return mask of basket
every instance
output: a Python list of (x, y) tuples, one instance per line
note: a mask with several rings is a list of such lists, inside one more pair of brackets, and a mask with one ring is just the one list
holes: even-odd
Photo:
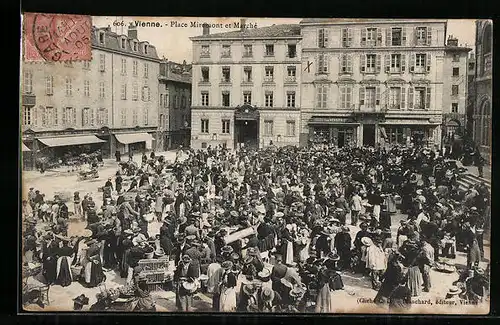
[(146, 258), (149, 259), (153, 259), (154, 255), (154, 251), (150, 253), (145, 253)]
[(71, 266), (71, 271), (73, 276), (73, 280), (74, 279), (79, 276), (80, 276), (83, 269), (83, 267), (81, 266)]

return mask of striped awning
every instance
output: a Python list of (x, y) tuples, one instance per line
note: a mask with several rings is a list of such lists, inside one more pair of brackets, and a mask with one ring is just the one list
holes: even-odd
[(82, 145), (87, 144), (102, 143), (107, 142), (100, 139), (94, 135), (82, 135), (78, 136), (72, 136), (52, 138), (42, 138), (37, 140), (50, 147), (60, 147), (65, 146)]
[(31, 150), (23, 143), (21, 143), (22, 151), (23, 152), (30, 152)]
[(117, 141), (123, 144), (128, 144), (142, 142), (152, 141), (153, 139), (152, 135), (151, 135), (147, 133), (127, 133), (125, 134), (115, 134)]

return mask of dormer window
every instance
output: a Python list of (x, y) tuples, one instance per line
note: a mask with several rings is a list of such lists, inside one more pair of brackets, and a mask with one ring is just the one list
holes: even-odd
[(100, 44), (104, 44), (105, 42), (105, 35), (104, 31), (99, 31), (99, 42)]
[(133, 44), (133, 51), (137, 52), (138, 50), (138, 45), (137, 41), (134, 41)]
[(148, 44), (145, 44), (144, 47), (144, 54), (148, 54), (148, 46), (149, 48)]
[(127, 38), (123, 37), (121, 39), (121, 48), (124, 49), (126, 48), (126, 39)]

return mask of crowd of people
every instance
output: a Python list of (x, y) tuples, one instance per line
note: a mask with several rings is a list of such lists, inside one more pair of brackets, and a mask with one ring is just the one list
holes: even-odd
[[(454, 267), (459, 274), (446, 299), (460, 298), (480, 302), (488, 298), (489, 268), (479, 267), (483, 257), (483, 232), (489, 228), (490, 210), (490, 194), (484, 183), (462, 190), (456, 180), (460, 170), (444, 158), (441, 152), (419, 147), (369, 148), (334, 148), (317, 146), (309, 148), (288, 147), (233, 151), (218, 147), (201, 151), (185, 150), (186, 159), (170, 163), (161, 156), (143, 154), (141, 165), (120, 162), (115, 177), (107, 180), (102, 189), (102, 206), (96, 205), (95, 197), (76, 192), (71, 199), (75, 217), (88, 223), (84, 234), (68, 238), (68, 207), (60, 197), (50, 200), (32, 188), (23, 204), (23, 250), (25, 262), (36, 260), (43, 265), (42, 272), (46, 282), (66, 286), (77, 280), (87, 287), (96, 287), (105, 282), (107, 270), (116, 270), (148, 303), (140, 310), (154, 310), (138, 261), (147, 258), (166, 258), (174, 262), (173, 285), (178, 311), (190, 311), (193, 307), (193, 296), (200, 291), (211, 297), (213, 311), (288, 312), (339, 312), (339, 302), (351, 299), (353, 292), (344, 286), (343, 273), (360, 274), (370, 279), (376, 303), (396, 311), (410, 308), (412, 299), (432, 290), (431, 268), (446, 272)], [(391, 231), (395, 211), (404, 214), (395, 235)], [(466, 266), (454, 265), (458, 252), (467, 252)], [(162, 222), (159, 233), (151, 235), (148, 231), (150, 222)], [(101, 293), (95, 310), (110, 309)], [(35, 227), (41, 223), (46, 225), (40, 230)]]

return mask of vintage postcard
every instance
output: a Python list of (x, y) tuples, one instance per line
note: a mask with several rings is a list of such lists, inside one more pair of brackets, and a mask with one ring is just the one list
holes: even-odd
[(21, 91), (20, 96), (22, 180), (22, 271), (20, 282), (23, 312), (79, 311), (83, 313), (113, 311), (275, 313), (488, 314), (490, 310), (490, 208), (491, 190), (492, 20), (401, 19), (364, 19), (157, 17), (100, 17), (80, 15), (24, 13), (22, 19)]

